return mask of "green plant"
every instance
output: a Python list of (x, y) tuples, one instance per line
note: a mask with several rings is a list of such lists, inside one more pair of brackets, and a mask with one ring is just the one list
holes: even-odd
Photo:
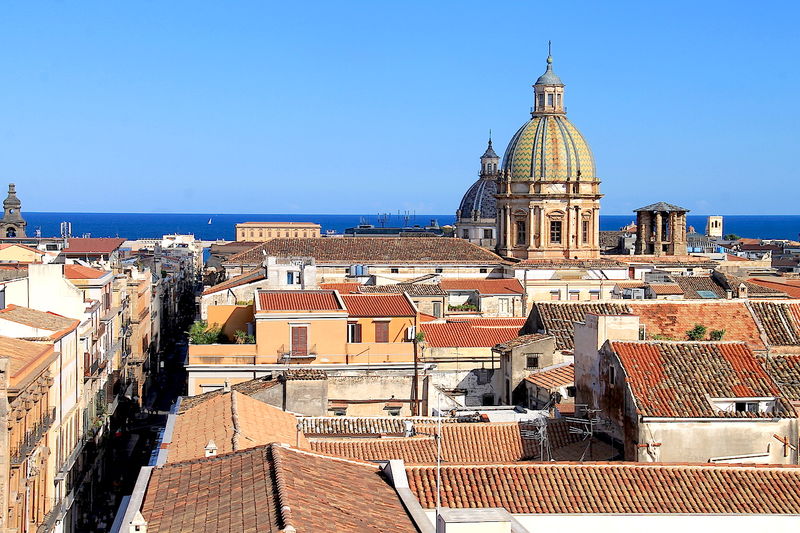
[(189, 328), (188, 333), (191, 344), (213, 344), (221, 342), (222, 330), (220, 326), (216, 324), (210, 327), (206, 321), (195, 321)]
[(695, 326), (690, 330), (686, 332), (688, 339), (692, 341), (699, 341), (704, 339), (706, 335), (707, 331), (707, 327), (703, 325), (699, 324), (695, 324)]
[(725, 333), (724, 329), (720, 330), (711, 330), (709, 336), (710, 334), (710, 339), (714, 341), (718, 341), (722, 340)]
[(726, 240), (739, 240), (741, 237), (735, 234), (731, 233), (732, 234), (727, 234), (723, 236), (723, 239)]
[(417, 343), (421, 343), (424, 342), (425, 338), (425, 334), (424, 331), (418, 331), (415, 336), (415, 340)]
[(478, 311), (478, 307), (472, 304), (466, 303), (465, 304), (455, 305), (449, 305), (447, 310), (454, 311)]
[(234, 332), (234, 342), (237, 344), (255, 344), (255, 336), (248, 333), (242, 330), (238, 330)]

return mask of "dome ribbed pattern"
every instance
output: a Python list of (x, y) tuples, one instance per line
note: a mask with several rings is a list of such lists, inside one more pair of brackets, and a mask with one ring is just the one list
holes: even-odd
[(496, 181), (489, 179), (478, 179), (468, 190), (463, 197), (459, 207), (461, 219), (473, 218), (473, 211), (478, 211), (478, 218), (496, 218), (496, 200), (494, 196), (497, 191)]
[(569, 180), (592, 181), (596, 179), (594, 159), (590, 148), (580, 132), (562, 115), (537, 115), (519, 129), (510, 142), (504, 156), (502, 168), (511, 170), (511, 181), (565, 181)]

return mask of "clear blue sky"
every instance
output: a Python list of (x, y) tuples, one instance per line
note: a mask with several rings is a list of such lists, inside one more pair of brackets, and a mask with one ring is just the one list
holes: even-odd
[(796, 214), (800, 190), (797, 167), (800, 81), (797, 2), (537, 2), (194, 2), (17, 2), (0, 7), (0, 183), (16, 181), (25, 211), (317, 213), (367, 213), (413, 209), (420, 213), (451, 213), (474, 178), (490, 127), (500, 153), (513, 133), (528, 118), (532, 82), (544, 71), (547, 39), (552, 39), (555, 70), (565, 82), (569, 116), (592, 145), (602, 183), (604, 214), (619, 214), (658, 200), (681, 204), (696, 213), (755, 214)]

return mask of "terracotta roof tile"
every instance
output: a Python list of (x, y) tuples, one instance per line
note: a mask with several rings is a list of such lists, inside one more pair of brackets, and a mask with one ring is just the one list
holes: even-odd
[(68, 279), (98, 279), (110, 273), (110, 271), (106, 271), (81, 265), (67, 264), (64, 267), (64, 276)]
[(524, 292), (521, 283), (516, 278), (502, 279), (476, 279), (467, 278), (463, 279), (443, 279), (440, 286), (446, 291), (469, 291), (473, 290), (483, 295), (512, 294), (520, 295)]
[(284, 238), (273, 239), (227, 259), (228, 264), (258, 264), (263, 260), (264, 252), (269, 256), (290, 257), (314, 257), (317, 263), (350, 264), (358, 263), (375, 264), (442, 263), (465, 263), (498, 264), (503, 262), (502, 258), (489, 251), (462, 239), (455, 238), (433, 237), (406, 238), (384, 237), (355, 238), (351, 237), (335, 238), (322, 237), (316, 238), (288, 239)]
[[(277, 380), (270, 377), (262, 377), (235, 384), (230, 387), (232, 390), (248, 396), (252, 396), (257, 393), (265, 389), (274, 387), (280, 383)], [(189, 397), (182, 397), (179, 406), (179, 412), (184, 412), (204, 402), (222, 395), (227, 394), (227, 391), (221, 389)]]
[(769, 375), (776, 383), (786, 399), (793, 401), (800, 401), (800, 356), (796, 355), (772, 355), (760, 358), (762, 364)]
[(443, 291), (439, 284), (425, 283), (397, 283), (399, 284), (381, 285), (363, 285), (359, 287), (359, 292), (364, 293), (406, 293), (412, 296), (446, 296), (447, 292)]
[(205, 448), (210, 439), (215, 442), (219, 454), (241, 450), (274, 442), (282, 442), (293, 445), (299, 442), (301, 447), (308, 447), (308, 442), (302, 434), (298, 435), (296, 416), (238, 392), (233, 391), (216, 396), (179, 413), (176, 420), (170, 444), (168, 448), (167, 461), (171, 463), (202, 458), (205, 456)]
[(294, 290), (259, 290), (257, 294), (259, 303), (258, 312), (267, 311), (339, 311), (343, 309), (334, 291)]
[(711, 276), (674, 276), (674, 281), (680, 288), (687, 299), (702, 299), (702, 296), (696, 291), (707, 291), (713, 293), (718, 299), (725, 299), (727, 295), (725, 289)]
[(304, 434), (308, 437), (358, 437), (387, 435), (392, 436), (400, 436), (405, 434), (406, 428), (406, 422), (411, 422), (415, 425), (428, 423), (435, 419), (423, 417), (352, 417), (343, 416), (339, 417), (303, 417), (299, 418)]
[(681, 295), (685, 293), (679, 284), (673, 283), (651, 283), (647, 285), (654, 294), (659, 295)]
[(759, 324), (764, 330), (770, 345), (775, 346), (800, 346), (800, 303), (776, 302), (750, 301), (750, 306)]
[(651, 341), (627, 342), (611, 341), (611, 349), (619, 359), (639, 413), (643, 416), (660, 417), (771, 417), (794, 416), (794, 412), (787, 402), (779, 399), (776, 413), (748, 413), (724, 412), (712, 405), (708, 398), (769, 397), (780, 397), (782, 393), (744, 342), (655, 342)]
[(121, 247), (125, 240), (121, 238), (69, 238), (68, 245), (63, 251), (66, 255), (84, 255), (109, 254)]
[[(46, 355), (53, 352), (53, 344), (47, 343), (35, 342), (3, 336), (0, 336), (0, 355), (9, 359), (9, 373), (12, 378), (22, 377), (28, 370), (32, 370), (37, 366), (36, 363), (44, 360)], [(12, 379), (12, 389), (14, 386), (14, 380)]]
[(249, 271), (203, 290), (204, 295), (212, 294), (220, 291), (234, 288), (243, 285), (267, 279), (263, 268), (258, 268)]
[[(442, 460), (449, 463), (469, 464), (474, 463), (505, 463), (540, 459), (540, 442), (534, 438), (535, 427), (532, 423), (451, 423), (442, 425)], [(436, 462), (437, 446), (435, 436), (438, 430), (434, 423), (426, 424), (414, 424), (418, 434), (412, 437), (386, 438), (364, 438), (312, 440), (311, 448), (318, 452), (369, 461), (399, 459), (412, 464), (428, 464)], [(562, 420), (548, 419), (549, 443), (554, 452), (565, 453), (564, 447), (581, 441), (581, 436), (569, 432), (569, 423)], [(614, 456), (613, 452), (605, 457)]]
[(439, 323), (433, 322), (423, 323), (419, 326), (425, 335), (425, 342), (431, 347), (484, 347), (489, 348), (518, 337), (519, 327), (494, 327), (490, 326), (480, 327), (472, 325), (468, 320), (464, 322), (451, 322)]
[(574, 363), (570, 364), (546, 368), (537, 372), (533, 373), (526, 378), (526, 380), (541, 388), (548, 389), (548, 390), (565, 386), (573, 385), (575, 380), (574, 373)]
[(404, 294), (345, 294), (341, 296), (350, 317), (415, 317), (417, 312), (412, 304)]
[(46, 312), (11, 304), (4, 309), (0, 310), (0, 319), (2, 319), (53, 332), (61, 332), (74, 329), (80, 322), (80, 321), (50, 312)]
[(708, 330), (725, 330), (723, 340), (744, 341), (751, 350), (763, 350), (764, 346), (758, 327), (744, 300), (725, 300), (721, 301), (695, 300), (682, 301), (684, 302), (654, 301), (644, 302), (638, 301), (627, 304), (633, 313), (640, 317), (640, 321), (645, 327), (647, 338), (653, 339), (656, 335), (674, 340), (687, 340), (686, 332), (692, 329), (697, 323), (706, 326)]
[(552, 336), (545, 334), (527, 334), (525, 335), (521, 335), (510, 340), (502, 343), (495, 346), (495, 349), (505, 353), (516, 347), (523, 346)]
[[(630, 514), (654, 513), (667, 514), (800, 514), (800, 493), (795, 488), (800, 485), (800, 467), (769, 467), (750, 465), (673, 465), (661, 463), (593, 463), (571, 464), (538, 463), (517, 465), (446, 465), (441, 467), (441, 503), (443, 507), (460, 508), (502, 507), (512, 513), (527, 514), (595, 514), (599, 513)], [(436, 466), (413, 466), (406, 469), (410, 488), (425, 509), (434, 509), (436, 504)]]
[(355, 293), (359, 292), (359, 288), (361, 287), (361, 283), (320, 283), (319, 288), (325, 290), (337, 290), (341, 294)]
[(584, 322), (586, 314), (590, 313), (604, 315), (617, 315), (632, 314), (629, 305), (620, 303), (570, 302), (557, 303), (553, 302), (535, 302), (532, 313), (536, 320), (538, 328), (551, 335), (555, 336), (557, 349), (574, 349), (574, 322)]

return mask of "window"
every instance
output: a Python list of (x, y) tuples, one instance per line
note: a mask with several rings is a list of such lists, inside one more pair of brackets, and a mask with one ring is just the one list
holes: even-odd
[(616, 382), (616, 370), (614, 366), (610, 366), (609, 369), (609, 385), (614, 386)]
[(552, 220), (550, 223), (550, 242), (553, 244), (560, 244), (562, 241), (562, 221), (558, 220)]
[(293, 285), (295, 282), (295, 273), (293, 272), (287, 272), (287, 284), (289, 285)]
[(510, 305), (509, 298), (498, 298), (498, 311), (501, 316), (508, 316), (510, 313)]
[(526, 369), (539, 369), (540, 358), (541, 354), (537, 353), (535, 354), (526, 354)]
[(435, 273), (442, 273), (443, 271), (443, 269), (441, 268), (436, 268), (435, 271)]
[(556, 301), (560, 300), (560, 290), (552, 290), (550, 294), (551, 298), (550, 299), (554, 301)]
[(389, 321), (381, 321), (379, 322), (375, 322), (375, 343), (389, 343)]
[(599, 300), (600, 294), (599, 290), (591, 290), (589, 294), (589, 299), (592, 300)]
[(486, 239), (492, 239), (493, 237), (493, 230), (491, 229), (484, 229), (483, 232), (483, 238)]
[(304, 357), (308, 355), (308, 326), (290, 326), (291, 333), (290, 336), (290, 353), (292, 357)]
[(735, 402), (735, 412), (740, 412), (759, 413), (759, 406), (758, 402)]
[(388, 414), (390, 416), (399, 416), (401, 409), (401, 407), (397, 405), (391, 404), (387, 404), (387, 405), (384, 409)]
[(259, 237), (263, 237), (263, 230), (259, 230)]
[(467, 239), (469, 239), (469, 231), (468, 229), (464, 229), (462, 232), (462, 238)]
[(526, 233), (526, 226), (525, 221), (516, 221), (516, 245), (518, 246), (525, 245), (527, 240)]
[(562, 101), (562, 96), (561, 94), (557, 94), (557, 106), (560, 107), (561, 107)]
[(481, 273), (487, 273), (488, 269), (486, 268), (480, 268), (479, 271)]
[(580, 294), (579, 292), (574, 290), (570, 290), (569, 295), (569, 300), (576, 301), (580, 299)]
[(399, 273), (399, 268), (391, 268), (390, 271), (390, 273), (395, 274)]
[(348, 343), (362, 343), (362, 328), (361, 324), (355, 323), (348, 323), (348, 327), (347, 331), (348, 337)]
[(345, 416), (347, 411), (347, 407), (345, 406), (334, 406), (336, 407), (331, 407), (330, 409), (333, 413), (334, 416)]
[(576, 396), (576, 387), (574, 386), (568, 386), (566, 389), (568, 397), (573, 398)]
[(539, 107), (544, 107), (545, 103), (544, 97), (545, 98), (544, 94), (540, 94), (538, 98)]
[(554, 99), (554, 95), (551, 93), (549, 94), (547, 94), (547, 105), (551, 107), (553, 106)]
[(582, 242), (585, 244), (589, 242), (589, 220), (583, 220), (582, 223)]
[(433, 315), (437, 317), (441, 317), (442, 315), (442, 303), (440, 302), (433, 302)]

